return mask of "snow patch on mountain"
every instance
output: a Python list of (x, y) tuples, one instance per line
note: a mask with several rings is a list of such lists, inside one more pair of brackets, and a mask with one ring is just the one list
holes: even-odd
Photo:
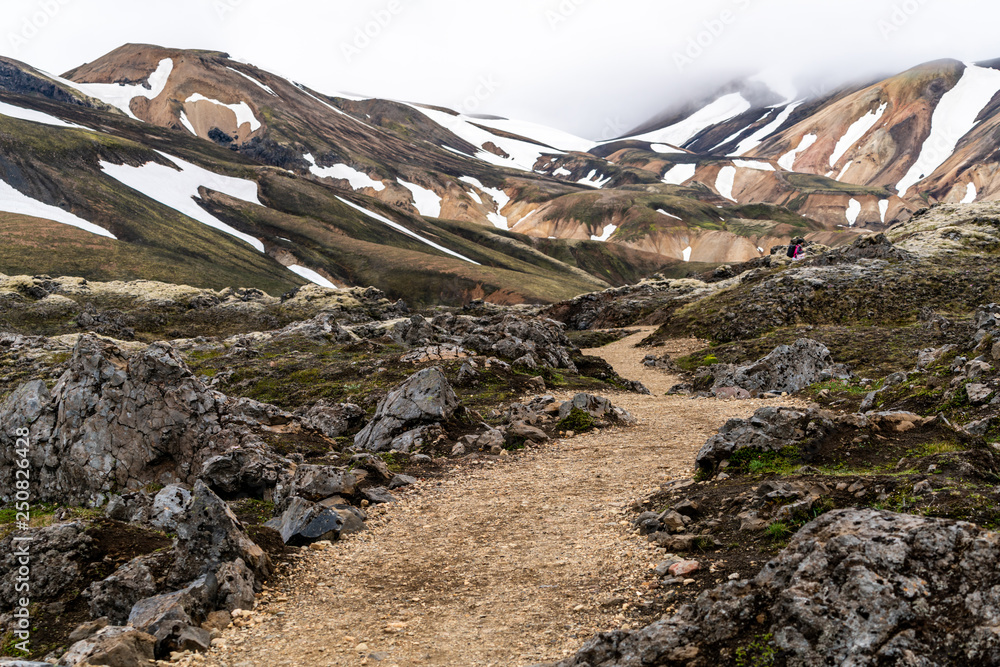
[(878, 205), (880, 213), (880, 219), (883, 224), (886, 222), (886, 218), (888, 210), (890, 203), (888, 199), (883, 199), (885, 200), (880, 200)]
[(845, 165), (837, 176), (835, 180), (840, 181), (846, 173), (853, 163), (853, 160), (849, 160)]
[(373, 179), (368, 175), (345, 164), (338, 164), (326, 167), (319, 167), (311, 154), (307, 153), (302, 156), (310, 165), (310, 173), (320, 177), (327, 177), (337, 179), (347, 180), (352, 188), (356, 190), (366, 187), (370, 187), (379, 192), (384, 190), (386, 186), (383, 182)]
[(727, 121), (745, 112), (751, 108), (751, 104), (739, 93), (733, 93), (723, 96), (684, 119), (670, 126), (643, 134), (625, 138), (629, 140), (645, 141), (652, 143), (672, 144), (682, 146), (708, 127)]
[(650, 147), (652, 151), (657, 153), (664, 154), (670, 154), (683, 153), (686, 152), (676, 147), (665, 144), (659, 143), (653, 143)]
[(413, 199), (414, 205), (422, 216), (438, 218), (441, 214), (441, 208), (442, 198), (433, 191), (413, 183), (397, 179), (398, 183), (411, 192)]
[(47, 125), (65, 128), (90, 130), (89, 128), (64, 121), (54, 116), (38, 111), (27, 109), (6, 103), (0, 101), (0, 115)]
[(776, 171), (773, 165), (767, 162), (752, 160), (739, 160), (737, 159), (732, 161), (735, 166), (739, 168), (744, 168), (765, 171)]
[(605, 226), (601, 235), (591, 235), (591, 240), (594, 241), (604, 242), (608, 241), (612, 234), (617, 230), (617, 226), (610, 224)]
[(217, 174), (173, 156), (158, 151), (160, 155), (178, 167), (178, 170), (152, 161), (137, 168), (126, 164), (119, 165), (101, 161), (100, 166), (107, 175), (154, 200), (208, 226), (243, 240), (260, 252), (264, 253), (264, 245), (259, 239), (239, 231), (213, 216), (198, 204), (200, 187), (219, 192), (252, 204), (262, 205), (258, 197), (258, 186), (256, 182)]
[(277, 93), (275, 93), (273, 89), (254, 78), (236, 69), (231, 67), (226, 68), (230, 70), (252, 82), (262, 89), (268, 93), (273, 96), (278, 97)]
[(62, 79), (57, 79), (63, 83), (73, 87), (81, 92), (118, 108), (132, 118), (139, 120), (130, 110), (131, 101), (137, 97), (144, 97), (150, 99), (155, 99), (163, 92), (173, 68), (173, 59), (166, 58), (159, 61), (157, 69), (147, 77), (150, 88), (135, 84), (78, 83)]
[(182, 125), (193, 135), (197, 136), (197, 132), (190, 121), (185, 112), (182, 110), (179, 115), (179, 119)]
[(803, 102), (796, 102), (786, 106), (771, 123), (760, 129), (742, 141), (731, 155), (745, 155), (757, 147), (768, 137), (779, 129), (788, 119), (795, 110)]
[(611, 179), (611, 177), (604, 177), (600, 176), (595, 168), (584, 178), (577, 181), (578, 184), (585, 185), (599, 189), (604, 187)]
[(227, 108), (235, 114), (237, 127), (241, 126), (245, 123), (249, 123), (251, 132), (253, 132), (260, 128), (262, 125), (246, 102), (242, 101), (237, 104), (226, 104), (220, 101), (206, 97), (199, 93), (195, 93), (186, 99), (184, 103), (194, 103), (202, 101), (207, 101), (219, 106)]
[(724, 197), (733, 201), (736, 201), (733, 196), (733, 191), (736, 172), (736, 167), (732, 166), (728, 166), (722, 168), (719, 172), (716, 182), (716, 190)]
[(476, 124), (519, 136), (532, 140), (545, 147), (553, 148), (563, 152), (585, 152), (594, 146), (593, 141), (550, 127), (530, 122), (507, 119), (482, 119), (471, 117), (470, 120)]
[(509, 221), (501, 212), (504, 207), (510, 202), (510, 198), (503, 190), (495, 188), (489, 188), (485, 186), (477, 179), (473, 177), (466, 176), (458, 179), (475, 187), (492, 198), (496, 207), (494, 213), (487, 213), (487, 218), (495, 227), (505, 230), (509, 230)]
[(475, 265), (480, 265), (480, 264), (458, 253), (426, 239), (405, 227), (381, 215), (368, 210), (360, 206), (338, 196), (337, 199), (346, 205), (396, 230), (442, 252)]
[(889, 103), (884, 103), (875, 111), (870, 111), (853, 123), (837, 143), (833, 153), (831, 154), (829, 162), (831, 167), (835, 167), (839, 160), (879, 122), (887, 109)]
[(307, 280), (317, 285), (328, 288), (338, 289), (336, 285), (315, 271), (311, 269), (298, 265), (292, 265), (285, 268)]
[(848, 222), (850, 226), (854, 226), (861, 212), (862, 208), (861, 204), (857, 199), (852, 198), (849, 203), (845, 213)]
[(978, 195), (977, 189), (973, 182), (968, 183), (965, 197), (961, 201), (961, 203), (966, 204), (974, 203)]
[(818, 140), (818, 135), (814, 134), (805, 135), (797, 147), (780, 157), (778, 161), (779, 166), (789, 171), (793, 171), (795, 162), (799, 155), (809, 149)]
[(59, 207), (43, 203), (20, 192), (4, 181), (0, 179), (0, 211), (36, 217), (75, 227), (94, 234), (113, 239), (117, 239), (112, 233), (101, 227), (85, 220)]
[(681, 185), (695, 175), (696, 171), (697, 165), (693, 163), (676, 164), (662, 176), (662, 182), (673, 185)]
[(684, 262), (690, 262), (693, 250), (691, 246), (689, 246), (683, 250), (682, 257)]
[[(413, 108), (423, 114), (436, 123), (472, 145), (480, 149), (474, 157), (490, 164), (532, 172), (536, 163), (543, 153), (549, 152), (537, 144), (507, 138), (487, 131), (473, 124), (473, 122), (480, 123), (477, 119), (467, 119), (462, 115), (455, 116), (445, 112), (416, 105), (408, 104)], [(510, 157), (506, 159), (481, 148), (488, 143), (492, 143), (497, 146)]]
[(914, 185), (930, 175), (952, 155), (959, 141), (974, 128), (978, 115), (1000, 89), (1000, 71), (968, 64), (959, 82), (941, 98), (932, 116), (930, 135), (922, 146), (920, 156), (896, 187), (901, 197)]
[(662, 209), (657, 209), (657, 213), (659, 213), (665, 216), (675, 219), (683, 221), (683, 219)]

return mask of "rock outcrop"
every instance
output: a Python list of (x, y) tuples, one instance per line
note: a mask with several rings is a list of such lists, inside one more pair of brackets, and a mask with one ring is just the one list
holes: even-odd
[(397, 449), (407, 440), (406, 434), (421, 427), (449, 420), (460, 405), (457, 397), (440, 368), (432, 367), (418, 372), (390, 391), (378, 405), (371, 421), (355, 436), (355, 447), (373, 452)]
[(701, 667), (735, 663), (738, 648), (746, 655), (748, 645), (764, 636), (762, 649), (792, 665), (850, 664), (858, 667), (894, 664), (932, 665), (997, 664), (1000, 659), (1000, 638), (995, 631), (995, 592), (1000, 584), (1000, 536), (973, 524), (865, 509), (832, 511), (802, 528), (787, 547), (753, 579), (729, 582), (705, 593), (674, 615), (634, 632), (622, 631), (599, 634), (572, 657), (557, 663), (553, 667), (638, 667), (642, 665)]
[(711, 367), (714, 378), (713, 392), (717, 393), (728, 388), (741, 388), (754, 396), (764, 393), (793, 393), (815, 383), (835, 379), (848, 379), (851, 375), (846, 365), (834, 363), (829, 350), (825, 345), (810, 339), (799, 339), (794, 344), (779, 346), (766, 356), (753, 363), (741, 366), (719, 365)]

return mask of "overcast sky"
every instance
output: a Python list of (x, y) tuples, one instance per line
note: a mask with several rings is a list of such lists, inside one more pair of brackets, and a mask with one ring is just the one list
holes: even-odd
[(1000, 4), (982, 0), (561, 0), (152, 0), (4, 0), (0, 52), (58, 74), (130, 41), (166, 46), (222, 50), (330, 94), (340, 91), (435, 104), (549, 124), (593, 138), (613, 137), (691, 95), (694, 89), (739, 73), (767, 69), (812, 80), (862, 78), (878, 73), (894, 73), (924, 61), (947, 57), (971, 60), (1000, 58)]

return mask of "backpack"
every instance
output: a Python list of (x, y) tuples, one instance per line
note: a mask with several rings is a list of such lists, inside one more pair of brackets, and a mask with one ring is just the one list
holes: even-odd
[(786, 256), (789, 258), (794, 258), (796, 245), (794, 242), (789, 244), (787, 249)]

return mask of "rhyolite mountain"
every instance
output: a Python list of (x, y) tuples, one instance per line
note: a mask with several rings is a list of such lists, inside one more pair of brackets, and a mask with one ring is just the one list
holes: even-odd
[(663, 272), (681, 275), (709, 264), (747, 261), (799, 235), (832, 246), (903, 221), (933, 202), (991, 201), (998, 191), (995, 135), (1000, 118), (1000, 73), (990, 62), (972, 66), (953, 61), (933, 62), (881, 81), (801, 97), (757, 79), (736, 82), (703, 99), (683, 101), (620, 139), (598, 143), (550, 128), (494, 117), (472, 117), (434, 106), (325, 94), (222, 53), (130, 44), (57, 77), (10, 59), (0, 59), (0, 267), (6, 273), (77, 275), (97, 280), (153, 279), (205, 287), (252, 286), (277, 295), (310, 281), (329, 286), (373, 285), (416, 303), (462, 303), (479, 297), (501, 303), (552, 302)]

